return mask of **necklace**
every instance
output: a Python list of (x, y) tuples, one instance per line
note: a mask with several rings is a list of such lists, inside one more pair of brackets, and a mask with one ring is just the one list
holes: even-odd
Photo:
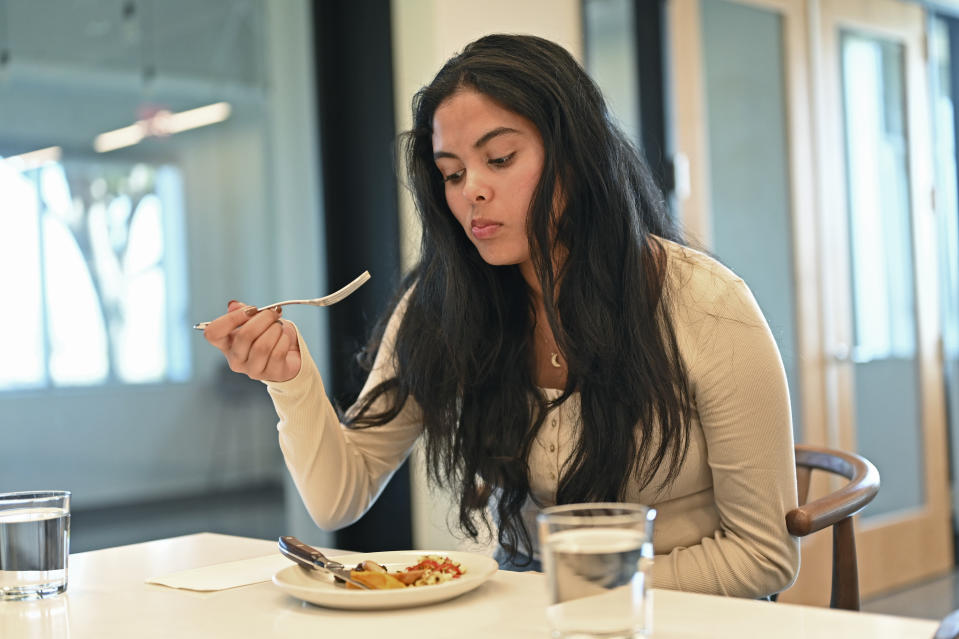
[(549, 359), (550, 365), (554, 368), (559, 369), (563, 368), (563, 364), (559, 350), (554, 350), (555, 346), (555, 343), (550, 341), (544, 334), (541, 339), (549, 354)]
[(548, 333), (548, 328), (544, 330), (537, 325), (535, 332), (535, 339), (540, 340), (548, 353), (549, 351), (549, 361), (551, 366), (556, 369), (560, 369), (564, 368), (564, 362), (554, 340), (551, 339), (551, 332)]

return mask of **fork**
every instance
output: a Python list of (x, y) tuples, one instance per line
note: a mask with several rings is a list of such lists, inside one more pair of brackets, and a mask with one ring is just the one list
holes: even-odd
[[(322, 297), (310, 299), (300, 299), (288, 300), (274, 303), (257, 308), (257, 312), (273, 308), (289, 305), (308, 305), (321, 307), (335, 304), (341, 301), (350, 295), (367, 281), (371, 277), (368, 271), (365, 271), (348, 284), (340, 289), (332, 293)], [(197, 330), (204, 330), (211, 322), (208, 321), (195, 324), (193, 328)]]

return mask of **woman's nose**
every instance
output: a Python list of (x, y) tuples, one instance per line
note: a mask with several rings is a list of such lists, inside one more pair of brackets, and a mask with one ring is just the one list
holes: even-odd
[(487, 201), (491, 198), (492, 192), (488, 184), (474, 173), (468, 174), (464, 183), (463, 194), (464, 198), (471, 203), (474, 203)]

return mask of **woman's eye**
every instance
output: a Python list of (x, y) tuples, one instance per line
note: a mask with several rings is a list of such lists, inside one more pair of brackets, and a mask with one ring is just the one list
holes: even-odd
[(450, 182), (454, 183), (458, 181), (462, 178), (464, 171), (460, 169), (460, 171), (443, 176), (444, 183), (450, 183)]
[(488, 160), (488, 164), (499, 167), (506, 166), (511, 162), (515, 154), (516, 153), (511, 153), (505, 156)]

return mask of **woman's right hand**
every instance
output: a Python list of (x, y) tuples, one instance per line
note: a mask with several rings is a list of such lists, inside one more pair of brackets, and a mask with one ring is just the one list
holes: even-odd
[(279, 307), (256, 312), (256, 308), (232, 300), (228, 306), (228, 313), (212, 321), (204, 331), (204, 338), (224, 354), (232, 371), (245, 374), (253, 379), (271, 382), (286, 382), (296, 376), (300, 369), (301, 359), (296, 330), (292, 323), (280, 319), (281, 311)]

